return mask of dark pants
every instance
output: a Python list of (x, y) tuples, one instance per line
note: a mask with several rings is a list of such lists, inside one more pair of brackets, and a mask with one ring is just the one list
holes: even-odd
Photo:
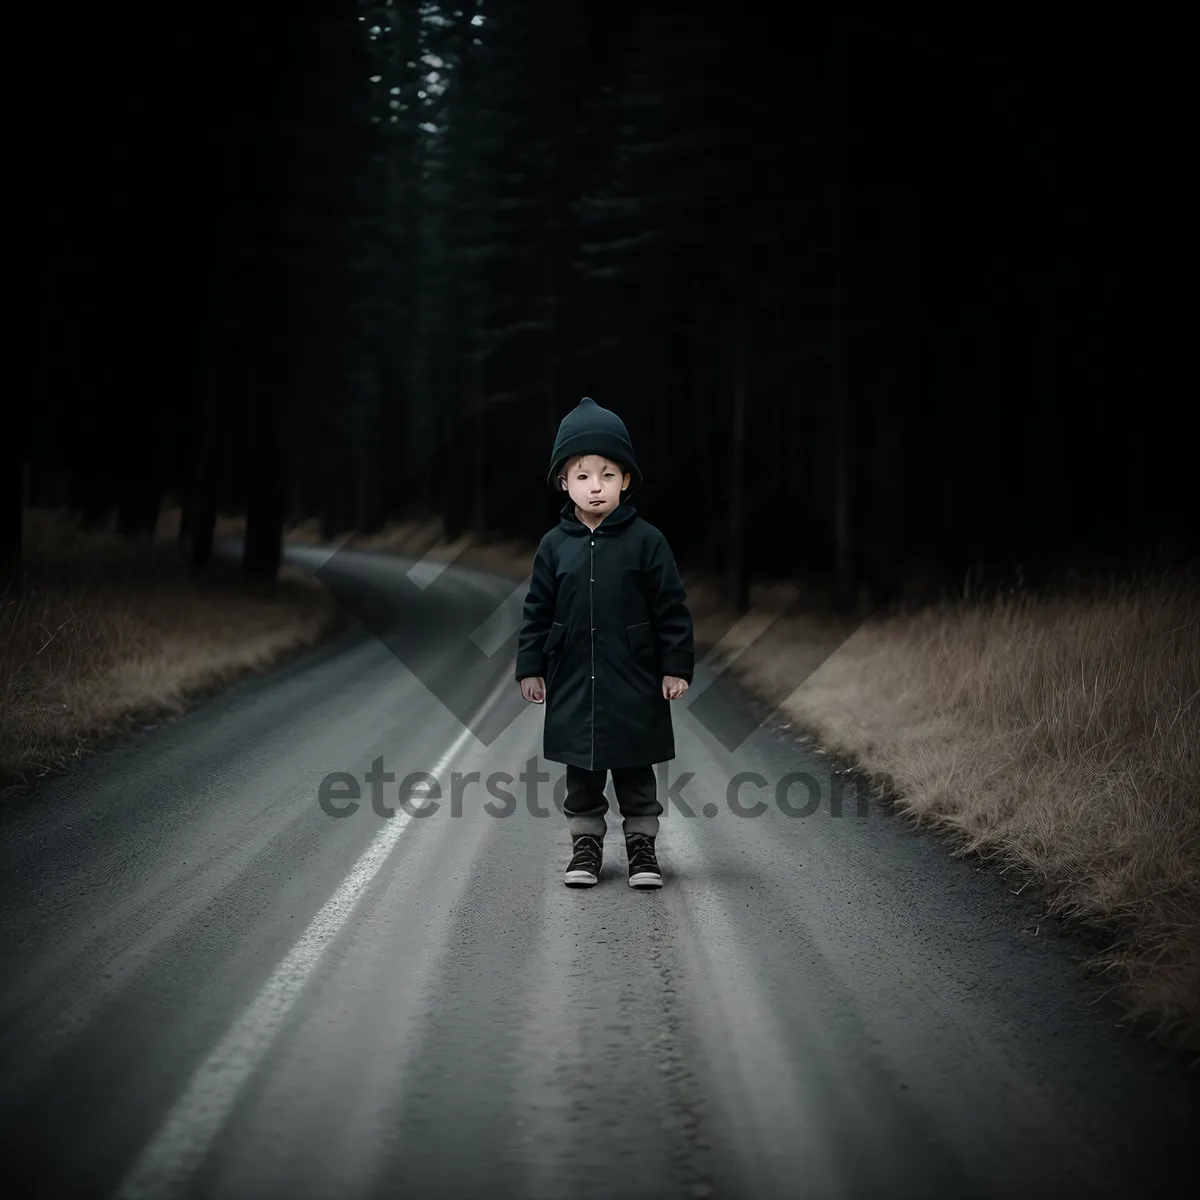
[[(623, 830), (626, 836), (632, 833), (644, 833), (656, 837), (663, 808), (657, 797), (657, 783), (653, 765), (612, 769), (613, 784), (623, 821)], [(610, 805), (604, 793), (608, 770), (589, 770), (567, 764), (564, 809), (571, 837), (586, 833), (603, 838), (607, 829), (606, 816)]]

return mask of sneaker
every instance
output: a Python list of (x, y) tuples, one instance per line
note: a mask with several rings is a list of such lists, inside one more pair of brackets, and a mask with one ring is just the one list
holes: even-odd
[(565, 873), (565, 882), (567, 886), (580, 887), (594, 886), (599, 880), (602, 862), (602, 840), (594, 835), (581, 834), (573, 839), (573, 854)]
[(644, 834), (630, 834), (626, 840), (629, 875), (629, 886), (637, 888), (654, 888), (663, 886), (662, 875), (656, 859), (654, 837)]

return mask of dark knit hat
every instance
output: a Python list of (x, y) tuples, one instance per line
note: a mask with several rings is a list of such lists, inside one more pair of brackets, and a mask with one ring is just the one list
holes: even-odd
[(552, 490), (559, 491), (557, 475), (566, 462), (581, 455), (593, 454), (602, 456), (620, 464), (631, 476), (629, 492), (643, 481), (641, 473), (636, 463), (630, 438), (625, 425), (615, 413), (598, 405), (590, 397), (585, 397), (561, 421), (553, 449), (547, 481)]

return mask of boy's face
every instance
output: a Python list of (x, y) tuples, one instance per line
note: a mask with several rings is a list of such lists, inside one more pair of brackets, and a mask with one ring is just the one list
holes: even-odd
[(615, 509), (619, 503), (621, 494), (630, 484), (630, 475), (622, 472), (619, 465), (598, 455), (587, 455), (567, 464), (564, 472), (566, 489), (579, 510), (602, 517)]

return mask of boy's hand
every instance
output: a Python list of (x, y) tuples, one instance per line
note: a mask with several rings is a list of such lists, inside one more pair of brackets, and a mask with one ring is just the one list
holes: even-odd
[(545, 688), (544, 679), (538, 675), (534, 677), (526, 677), (521, 680), (521, 691), (524, 698), (528, 701), (536, 703), (543, 703), (545, 696)]
[(688, 688), (688, 682), (681, 678), (672, 676), (664, 676), (662, 681), (663, 697), (669, 700), (678, 698), (684, 694)]

